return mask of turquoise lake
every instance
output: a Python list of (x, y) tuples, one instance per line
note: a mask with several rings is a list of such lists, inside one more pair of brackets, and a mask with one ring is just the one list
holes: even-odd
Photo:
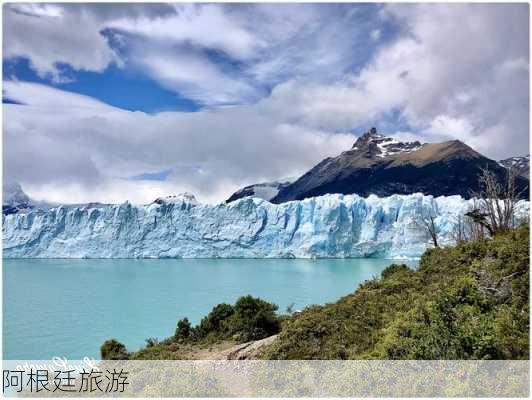
[[(99, 358), (99, 347), (106, 339), (115, 338), (125, 344), (129, 351), (139, 349), (148, 337), (164, 338), (173, 335), (177, 320), (186, 316), (195, 324), (215, 305), (222, 302), (234, 302), (239, 296), (251, 294), (278, 304), (280, 312), (293, 302), (295, 311), (311, 304), (321, 304), (333, 301), (355, 290), (361, 282), (376, 276), (393, 261), (381, 259), (289, 260), (247, 259), (205, 259), (185, 260), (3, 260), (3, 359), (49, 359), (55, 356), (79, 359), (85, 356)], [(412, 267), (417, 262), (409, 262)]]

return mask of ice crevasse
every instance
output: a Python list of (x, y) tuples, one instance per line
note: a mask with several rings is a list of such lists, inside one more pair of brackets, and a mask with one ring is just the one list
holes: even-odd
[[(228, 204), (200, 204), (190, 195), (159, 199), (148, 205), (134, 205), (128, 202), (112, 205), (61, 206), (47, 210), (32, 210), (3, 216), (3, 257), (8, 258), (157, 258), (264, 258), (378, 257), (389, 258), (418, 258), (431, 243), (428, 231), (420, 226), (421, 215), (434, 215), (440, 243), (447, 246), (454, 243), (453, 231), (459, 218), (473, 205), (472, 200), (465, 200), (459, 196), (437, 197), (416, 194), (385, 197), (330, 194), (276, 205), (257, 198), (244, 198)], [(520, 201), (517, 206), (516, 218), (521, 218), (529, 214), (528, 201)]]

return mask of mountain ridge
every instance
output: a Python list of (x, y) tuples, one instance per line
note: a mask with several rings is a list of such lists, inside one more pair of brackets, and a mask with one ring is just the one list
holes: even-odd
[[(281, 189), (271, 202), (278, 203), (318, 196), (328, 193), (355, 194), (366, 197), (372, 194), (383, 197), (398, 194), (422, 193), (426, 195), (441, 196), (459, 195), (465, 198), (470, 198), (481, 191), (479, 176), (481, 169), (486, 168), (493, 172), (499, 180), (503, 181), (507, 170), (497, 162), (484, 156), (459, 140), (454, 140), (438, 143), (401, 142), (377, 133), (377, 129), (373, 128), (356, 140), (352, 148), (335, 157), (326, 158), (312, 168), (291, 184)], [(527, 178), (519, 176), (516, 183), (519, 191), (529, 186)]]

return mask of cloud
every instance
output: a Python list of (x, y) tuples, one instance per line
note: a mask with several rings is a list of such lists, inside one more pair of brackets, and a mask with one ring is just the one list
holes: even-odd
[(193, 99), (203, 105), (213, 106), (256, 100), (258, 96), (259, 91), (245, 80), (222, 72), (217, 66), (202, 54), (190, 49), (168, 48), (163, 47), (147, 49), (140, 46), (130, 54), (136, 63), (153, 79), (157, 81), (164, 87), (180, 94), (185, 97)]
[(271, 96), (277, 99), (277, 108), (289, 114), (292, 119), (308, 126), (334, 130), (344, 130), (354, 127), (385, 124), (393, 117), (396, 123), (405, 124), (422, 142), (457, 138), (465, 141), (490, 157), (499, 158), (520, 154), (528, 149), (529, 102), (528, 93), (528, 5), (460, 4), (439, 4), (411, 5), (387, 5), (381, 12), (382, 18), (401, 26), (402, 32), (396, 39), (380, 47), (364, 67), (357, 73), (348, 73), (333, 82), (288, 82), (277, 86)]
[(136, 72), (140, 71), (164, 87), (206, 106), (253, 103), (268, 93), (275, 85), (296, 78), (327, 80), (366, 60), (372, 49), (365, 44), (371, 28), (371, 21), (377, 14), (377, 7), (371, 6), (288, 4), (281, 5), (261, 4), (233, 4), (123, 5), (10, 5), (6, 7), (5, 58), (12, 59), (23, 57), (30, 59), (30, 65), (42, 77), (48, 78), (57, 83), (70, 79), (60, 67), (65, 64), (76, 70), (102, 72), (112, 63)]
[[(187, 190), (197, 194), (201, 200), (214, 202), (224, 199), (243, 184), (300, 174), (323, 158), (337, 153), (350, 146), (354, 138), (348, 134), (336, 134), (304, 128), (276, 118), (259, 105), (200, 111), (193, 113), (165, 112), (153, 115), (110, 107), (82, 96), (36, 84), (6, 82), (4, 89), (8, 97), (16, 99), (23, 104), (4, 104), (4, 173), (22, 184), (31, 196), (57, 201), (123, 201), (148, 202), (154, 200), (154, 195), (173, 194)], [(171, 170), (164, 182), (124, 181), (123, 177), (158, 173), (164, 170)]]
[(73, 69), (100, 72), (113, 62), (120, 63), (119, 57), (109, 46), (106, 39), (100, 32), (101, 27), (100, 23), (93, 13), (83, 12), (83, 8), (43, 4), (9, 4), (4, 6), (4, 44), (3, 49), (4, 58), (27, 57), (30, 61), (31, 67), (42, 77), (48, 77), (54, 81), (59, 82), (64, 79), (57, 63), (69, 64)]
[[(34, 5), (22, 7), (6, 6), (5, 57), (28, 57), (40, 73), (61, 76), (56, 63), (65, 61), (75, 69), (100, 70), (120, 58), (124, 68), (141, 72), (161, 85), (207, 106), (195, 113), (165, 112), (152, 115), (112, 107), (97, 100), (38, 84), (4, 82), (5, 96), (21, 104), (4, 104), (4, 173), (21, 182), (31, 195), (60, 201), (150, 201), (157, 196), (185, 191), (197, 193), (202, 201), (220, 201), (241, 185), (300, 174), (322, 159), (351, 147), (354, 136), (373, 125), (398, 137), (426, 141), (460, 139), (495, 160), (528, 152), (529, 101), (528, 6), (523, 4), (392, 4), (384, 6), (362, 5), (213, 5), (181, 6), (139, 5)], [(131, 181), (122, 178), (154, 174), (170, 171), (165, 181)]]
[(112, 110), (114, 108), (105, 103), (91, 97), (69, 92), (63, 91), (44, 85), (28, 82), (8, 81), (4, 81), (3, 84), (4, 97), (17, 103), (26, 104), (43, 109), (49, 108), (53, 111), (75, 109), (79, 108), (88, 109), (93, 109), (96, 111)]
[(106, 24), (107, 28), (118, 30), (125, 33), (141, 35), (147, 40), (153, 41), (181, 43), (189, 43), (195, 46), (221, 50), (238, 59), (244, 59), (253, 56), (257, 48), (264, 46), (254, 35), (239, 24), (238, 20), (234, 20), (220, 6), (211, 4), (200, 5), (188, 4), (174, 4), (175, 13), (164, 16), (155, 16), (151, 18), (146, 16), (139, 16), (135, 18), (119, 18)]

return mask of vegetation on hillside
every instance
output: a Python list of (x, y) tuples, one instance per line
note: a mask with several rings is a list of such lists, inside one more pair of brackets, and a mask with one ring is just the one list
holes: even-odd
[(238, 298), (234, 305), (224, 303), (216, 305), (207, 316), (203, 318), (197, 326), (192, 327), (187, 317), (178, 321), (174, 336), (160, 342), (156, 339), (150, 337), (146, 341), (146, 347), (135, 353), (127, 353), (124, 346), (113, 339), (106, 341), (101, 347), (101, 353), (102, 359), (112, 360), (125, 359), (124, 357), (131, 359), (180, 359), (197, 358), (197, 350), (206, 347), (222, 344), (222, 347), (233, 344), (262, 339), (277, 334), (280, 330), (282, 317), (276, 314), (278, 306), (263, 300), (249, 295)]
[(364, 283), (355, 292), (332, 304), (309, 307), (286, 322), (279, 337), (266, 352), (265, 357), (273, 359), (529, 359), (529, 227), (523, 226), (486, 239), (463, 243), (453, 248), (432, 248), (423, 255), (418, 269), (414, 271), (403, 265), (391, 265), (376, 279)]
[(380, 277), (363, 283), (355, 292), (331, 304), (311, 306), (290, 316), (277, 314), (275, 305), (250, 296), (241, 297), (234, 305), (219, 304), (193, 328), (187, 319), (179, 320), (174, 336), (161, 342), (148, 338), (146, 348), (129, 355), (117, 341), (107, 341), (102, 347), (102, 359), (127, 358), (134, 359), (171, 359), (202, 358), (201, 347), (231, 344), (260, 339), (280, 332), (279, 337), (262, 353), (262, 358), (277, 359), (529, 359), (529, 227), (525, 224), (519, 228), (505, 231), (488, 238), (465, 242), (451, 248), (435, 248), (425, 251), (418, 269), (413, 270), (404, 265), (392, 265), (383, 271)]

